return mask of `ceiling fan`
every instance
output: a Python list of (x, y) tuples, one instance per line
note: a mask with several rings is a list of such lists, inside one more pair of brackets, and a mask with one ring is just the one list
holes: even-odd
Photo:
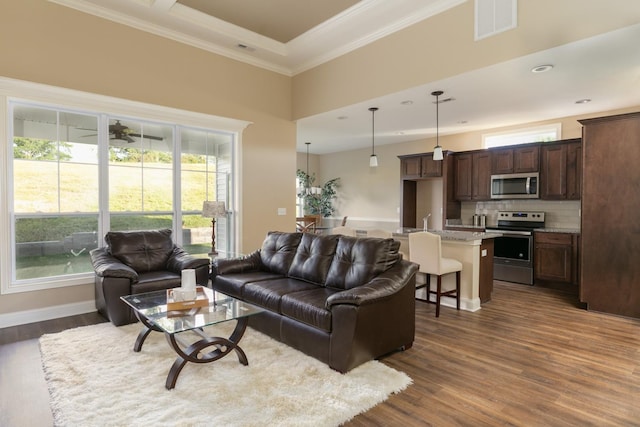
[(155, 140), (162, 140), (165, 138), (156, 136), (144, 134), (144, 135), (132, 132), (130, 128), (125, 125), (122, 125), (119, 120), (116, 120), (116, 123), (112, 125), (109, 125), (109, 133), (112, 137), (109, 139), (116, 140), (122, 140), (131, 143), (136, 141), (131, 137), (142, 137)]
[[(141, 137), (154, 140), (162, 140), (165, 138), (146, 134), (143, 135), (138, 133), (133, 132), (128, 126), (124, 125), (118, 120), (113, 124), (109, 125), (109, 130), (110, 140), (121, 140), (130, 143), (136, 142), (132, 137)], [(84, 135), (87, 136), (96, 136), (95, 135)]]

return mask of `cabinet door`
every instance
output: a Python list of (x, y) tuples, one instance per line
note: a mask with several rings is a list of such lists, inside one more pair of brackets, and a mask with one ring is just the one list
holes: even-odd
[(567, 144), (567, 163), (566, 194), (566, 199), (579, 200), (581, 196), (582, 166), (582, 142), (573, 143)]
[(455, 196), (456, 200), (471, 200), (472, 196), (472, 154), (457, 154), (454, 156), (455, 180)]
[(437, 161), (433, 160), (433, 155), (426, 155), (422, 157), (422, 177), (442, 177), (442, 165), (443, 161)]
[(487, 151), (488, 152), (474, 153), (472, 157), (472, 199), (477, 200), (490, 200), (491, 192), (491, 153)]
[(422, 164), (421, 157), (410, 157), (401, 159), (401, 174), (403, 179), (417, 179), (421, 177), (421, 168)]
[(492, 166), (492, 174), (502, 174), (513, 173), (514, 165), (513, 149), (501, 149), (493, 152), (491, 156)]
[(525, 147), (514, 149), (514, 159), (513, 161), (514, 167), (513, 173), (538, 172), (539, 170), (539, 147), (540, 146)]
[(541, 150), (542, 154), (542, 164), (540, 177), (541, 185), (541, 198), (555, 200), (562, 199), (566, 199), (567, 191), (567, 147), (564, 143), (559, 145), (543, 146)]
[(535, 233), (535, 248), (534, 259), (535, 279), (544, 280), (573, 284), (572, 270), (574, 270), (573, 265), (573, 235), (566, 233)]

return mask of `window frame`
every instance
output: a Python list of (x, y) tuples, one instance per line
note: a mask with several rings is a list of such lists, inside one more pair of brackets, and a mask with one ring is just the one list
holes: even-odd
[[(560, 140), (562, 132), (562, 123), (552, 123), (543, 125), (512, 129), (505, 131), (482, 134), (482, 147), (486, 149), (540, 142)], [(555, 132), (555, 137), (548, 138), (543, 135)], [(494, 139), (501, 142), (491, 143), (489, 140)]]
[[(232, 135), (231, 175), (235, 182), (229, 195), (229, 228), (237, 245), (240, 241), (237, 224), (241, 220), (239, 198), (241, 180), (236, 176), (239, 169), (239, 154), (243, 131), (250, 122), (182, 110), (45, 85), (38, 84), (0, 77), (0, 147), (2, 151), (0, 165), (5, 172), (0, 174), (0, 189), (3, 195), (0, 199), (0, 233), (11, 238), (0, 242), (0, 294), (7, 294), (89, 284), (93, 282), (93, 273), (83, 273), (49, 277), (30, 282), (13, 280), (13, 272), (15, 244), (15, 215), (13, 209), (13, 158), (11, 154), (13, 147), (13, 123), (10, 104), (15, 103), (32, 105), (79, 113), (113, 117), (118, 116), (129, 117), (135, 120), (158, 122), (184, 128), (198, 128)], [(180, 142), (176, 136), (173, 149), (174, 161), (172, 166), (174, 189), (173, 223), (174, 239), (179, 245), (182, 240), (180, 221), (182, 215), (180, 193)], [(105, 224), (104, 206), (108, 206), (108, 192), (100, 191), (99, 235), (104, 236)], [(99, 173), (100, 187), (108, 185), (108, 161), (99, 160)], [(108, 159), (108, 142), (98, 141), (99, 159)], [(107, 121), (98, 120), (98, 128), (108, 133)], [(99, 245), (103, 245), (103, 239), (99, 238)]]

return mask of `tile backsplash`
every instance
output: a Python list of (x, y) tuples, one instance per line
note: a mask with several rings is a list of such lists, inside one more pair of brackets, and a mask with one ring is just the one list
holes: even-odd
[(495, 226), (497, 222), (497, 215), (498, 211), (533, 211), (545, 213), (545, 228), (580, 229), (580, 209), (581, 205), (579, 200), (561, 201), (535, 200), (527, 199), (529, 200), (507, 200), (475, 202), (462, 202), (461, 209), (461, 218), (463, 224), (472, 224), (472, 218), (474, 214), (483, 214), (487, 215), (487, 226)]

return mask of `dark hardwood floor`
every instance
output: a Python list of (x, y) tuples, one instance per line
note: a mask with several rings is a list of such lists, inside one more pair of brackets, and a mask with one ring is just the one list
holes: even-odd
[[(436, 426), (640, 426), (640, 320), (613, 316), (582, 310), (574, 296), (555, 290), (495, 281), (493, 300), (474, 313), (443, 307), (440, 317), (435, 319), (433, 305), (416, 303), (416, 339), (412, 348), (386, 357), (383, 362), (410, 375), (414, 383), (405, 390), (349, 422), (349, 426), (431, 425)], [(0, 426), (48, 426), (52, 424), (47, 391), (42, 371), (37, 339), (41, 334), (103, 321), (96, 313), (0, 330)]]

